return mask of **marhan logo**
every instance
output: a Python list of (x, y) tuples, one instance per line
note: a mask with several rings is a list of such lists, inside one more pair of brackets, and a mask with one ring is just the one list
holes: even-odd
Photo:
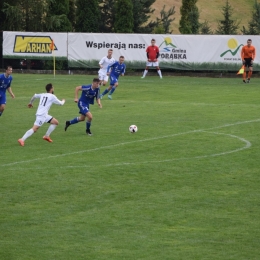
[(51, 45), (52, 43), (52, 38), (49, 36), (30, 36), (20, 35), (16, 35), (15, 40), (13, 52), (16, 53), (30, 53), (45, 54), (52, 53), (52, 49), (54, 50), (58, 50), (55, 44), (53, 49)]
[(243, 47), (243, 44), (238, 45), (238, 43), (236, 39), (234, 38), (230, 38), (232, 39), (229, 39), (227, 44), (229, 48), (229, 49), (225, 51), (221, 54), (220, 53), (220, 57), (222, 57), (226, 55), (228, 53), (229, 53), (233, 56), (235, 56), (239, 50), (242, 45)]

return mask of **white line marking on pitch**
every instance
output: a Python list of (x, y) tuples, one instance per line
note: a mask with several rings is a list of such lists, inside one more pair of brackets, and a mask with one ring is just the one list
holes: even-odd
[[(137, 140), (129, 142), (125, 142), (96, 148), (85, 150), (78, 151), (69, 153), (54, 155), (46, 157), (36, 158), (30, 160), (18, 161), (10, 163), (0, 165), (1, 167), (6, 166), (12, 166), (18, 164), (27, 163), (35, 161), (44, 160), (54, 158), (67, 156), (75, 154), (79, 154), (82, 153), (95, 151), (108, 148), (114, 147), (135, 143), (148, 141), (161, 139), (166, 138), (173, 137), (186, 134), (201, 132), (205, 132), (211, 130), (223, 128), (238, 125), (256, 122), (260, 122), (260, 119), (255, 119), (257, 120), (254, 120), (239, 122), (232, 124), (224, 124), (226, 125), (210, 128), (203, 130), (204, 129), (198, 130), (194, 130), (170, 135), (151, 138), (141, 140)], [(222, 132), (223, 135), (227, 135), (238, 139), (244, 142), (247, 144), (244, 148), (240, 148), (233, 151), (218, 154), (214, 155), (210, 155), (211, 156), (217, 156), (230, 153), (236, 152), (245, 149), (249, 148), (251, 145), (251, 143), (245, 139), (238, 137), (234, 135), (224, 134)], [(205, 157), (205, 156), (202, 156), (198, 157), (192, 157), (195, 159), (201, 158)], [(206, 155), (207, 158), (209, 155)], [(217, 133), (217, 134), (221, 134), (221, 133)]]

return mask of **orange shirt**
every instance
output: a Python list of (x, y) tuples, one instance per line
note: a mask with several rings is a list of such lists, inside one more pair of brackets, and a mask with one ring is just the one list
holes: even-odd
[(241, 51), (241, 57), (243, 61), (245, 57), (246, 58), (252, 58), (254, 60), (256, 55), (255, 48), (255, 47), (251, 45), (249, 48), (246, 44), (245, 47), (244, 45)]

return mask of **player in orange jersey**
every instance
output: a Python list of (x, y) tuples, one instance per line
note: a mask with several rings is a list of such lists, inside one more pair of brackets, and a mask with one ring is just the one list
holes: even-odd
[[(246, 83), (250, 83), (250, 79), (253, 71), (253, 64), (256, 54), (255, 48), (252, 44), (252, 40), (250, 39), (247, 40), (247, 45), (243, 46), (242, 50), (241, 51), (241, 56), (244, 67), (245, 65), (245, 70), (243, 74), (243, 82)], [(246, 76), (247, 70), (248, 67), (248, 76)], [(247, 77), (247, 82), (246, 80)]]

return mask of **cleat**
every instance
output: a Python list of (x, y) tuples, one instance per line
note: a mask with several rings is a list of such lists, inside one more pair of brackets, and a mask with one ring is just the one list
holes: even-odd
[(20, 146), (24, 146), (24, 141), (22, 139), (18, 139), (18, 144), (19, 142)]
[(101, 100), (103, 97), (102, 93), (99, 97)]
[(91, 129), (87, 129), (86, 131), (87, 135), (91, 136), (92, 134), (90, 130)]
[(51, 143), (53, 142), (52, 139), (48, 136), (43, 136), (43, 140), (45, 140)]
[(247, 83), (250, 83), (250, 78), (248, 78), (247, 81)]
[(243, 83), (246, 83), (245, 79), (244, 81), (243, 79)]
[(65, 130), (64, 128), (65, 132), (70, 125), (71, 125), (70, 122), (71, 121), (66, 121), (65, 126)]
[(162, 79), (162, 77), (159, 78)]
[(108, 99), (112, 100), (112, 96), (110, 95), (108, 95)]
[(142, 76), (141, 79), (144, 79), (146, 77)]

